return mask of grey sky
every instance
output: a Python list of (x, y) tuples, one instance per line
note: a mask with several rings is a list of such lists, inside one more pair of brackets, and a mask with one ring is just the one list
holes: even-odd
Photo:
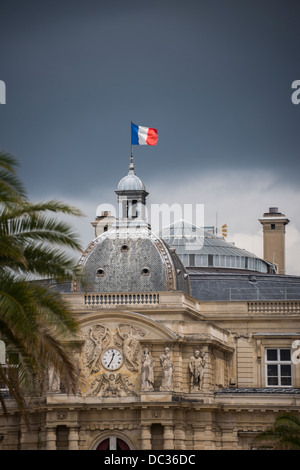
[[(91, 214), (101, 202), (115, 202), (113, 191), (121, 177), (127, 172), (130, 154), (130, 122), (158, 128), (159, 146), (134, 148), (136, 171), (145, 183), (154, 202), (170, 202), (179, 194), (189, 202), (205, 203), (207, 211), (207, 224), (214, 223), (216, 210), (232, 229), (232, 235), (260, 230), (257, 219), (270, 206), (277, 206), (291, 218), (296, 239), (300, 237), (299, 194), (299, 139), (300, 107), (291, 103), (292, 82), (300, 78), (299, 22), (300, 2), (290, 0), (209, 0), (160, 1), (44, 0), (2, 0), (0, 4), (0, 80), (5, 81), (7, 90), (6, 105), (0, 105), (0, 147), (17, 156), (22, 164), (21, 173), (30, 196), (37, 199), (55, 197), (77, 202)], [(242, 223), (242, 200), (249, 205), (251, 224)], [(296, 272), (296, 266), (291, 264), (291, 272)]]

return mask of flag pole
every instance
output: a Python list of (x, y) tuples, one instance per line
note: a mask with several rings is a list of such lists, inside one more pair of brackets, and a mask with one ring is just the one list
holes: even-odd
[(130, 165), (130, 169), (134, 169), (133, 160), (133, 152), (132, 137), (132, 120), (131, 123), (131, 152)]

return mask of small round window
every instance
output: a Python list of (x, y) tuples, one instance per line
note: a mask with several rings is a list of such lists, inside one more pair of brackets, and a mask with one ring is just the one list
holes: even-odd
[(143, 268), (141, 274), (144, 276), (148, 276), (150, 274), (150, 270), (147, 268)]
[(100, 268), (97, 270), (97, 277), (102, 277), (106, 274), (105, 273), (104, 269)]
[(121, 251), (123, 252), (127, 252), (129, 249), (128, 245), (127, 244), (123, 244), (121, 247)]

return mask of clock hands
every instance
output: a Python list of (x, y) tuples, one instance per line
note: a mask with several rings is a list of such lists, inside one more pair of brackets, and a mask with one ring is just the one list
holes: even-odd
[(110, 361), (110, 362), (107, 367), (109, 367), (111, 363), (112, 362), (115, 355), (115, 352), (113, 352), (112, 357)]

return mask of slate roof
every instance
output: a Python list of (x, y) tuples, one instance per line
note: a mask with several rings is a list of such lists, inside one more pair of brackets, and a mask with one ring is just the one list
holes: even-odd
[(255, 274), (227, 273), (203, 273), (196, 269), (188, 268), (192, 293), (192, 296), (199, 300), (208, 301), (208, 300), (223, 301), (246, 300), (300, 300), (300, 276), (276, 275), (256, 273)]

